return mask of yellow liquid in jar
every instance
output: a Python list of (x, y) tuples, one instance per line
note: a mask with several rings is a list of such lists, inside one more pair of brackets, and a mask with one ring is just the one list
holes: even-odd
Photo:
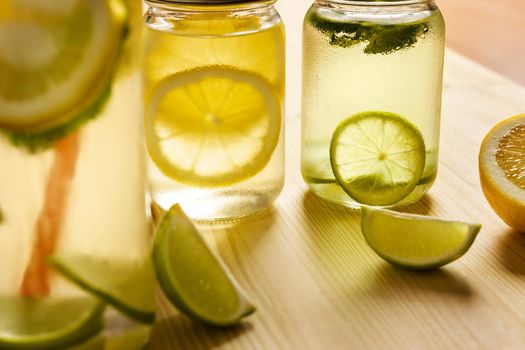
[[(147, 24), (145, 36), (145, 52), (144, 83), (146, 136), (149, 150), (148, 168), (152, 199), (166, 209), (178, 202), (189, 216), (204, 220), (227, 219), (249, 215), (267, 208), (281, 192), (284, 179), (284, 116), (283, 111), (285, 75), (284, 29), (280, 20), (270, 23), (263, 23), (257, 18), (215, 18), (203, 17), (174, 21), (171, 27), (164, 22)], [(220, 129), (224, 124), (228, 129)], [(269, 145), (261, 146), (265, 141)]]
[(408, 120), (421, 131), (426, 147), (426, 162), (422, 177), (414, 191), (394, 206), (403, 205), (416, 201), (433, 185), (437, 172), (442, 84), (442, 76), (444, 41), (444, 25), (440, 12), (436, 13), (417, 23), (428, 25), (428, 32), (420, 36), (414, 44), (397, 50), (393, 49), (382, 53), (367, 53), (367, 42), (346, 46), (329, 42), (339, 37), (329, 37), (307, 19), (304, 27), (303, 50), (302, 161), (302, 174), (310, 189), (317, 195), (330, 201), (349, 207), (360, 207), (360, 203), (351, 198), (336, 181), (330, 162), (330, 144), (334, 131), (340, 123), (355, 114), (367, 111), (385, 111), (399, 114)]

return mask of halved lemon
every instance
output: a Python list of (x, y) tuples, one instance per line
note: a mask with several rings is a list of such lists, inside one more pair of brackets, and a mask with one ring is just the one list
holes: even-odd
[(60, 12), (52, 10), (58, 6), (51, 1), (30, 1), (18, 2), (12, 6), (17, 9), (12, 15), (0, 18), (0, 127), (12, 131), (34, 132), (44, 130), (69, 122), (84, 111), (89, 109), (106, 91), (125, 30), (126, 18), (126, 9), (121, 0), (78, 0), (65, 3)]
[(382, 206), (395, 204), (412, 192), (418, 183), (423, 173), (426, 158), (425, 145), (423, 138), (420, 132), (414, 125), (404, 118), (396, 114), (382, 111), (370, 111), (356, 114), (341, 122), (334, 133), (330, 148), (330, 160), (335, 177), (343, 189), (354, 199), (360, 203), (370, 205)]
[(264, 168), (270, 159), (279, 139), (281, 124), (281, 113), (279, 100), (272, 86), (260, 75), (226, 66), (205, 66), (172, 75), (160, 82), (146, 100), (146, 119), (145, 124), (147, 145), (150, 156), (161, 171), (167, 176), (181, 183), (203, 187), (224, 186), (239, 182), (256, 174)]
[(496, 125), (487, 135), (481, 145), (479, 156), (479, 167), (481, 187), (490, 205), (505, 223), (519, 231), (525, 232), (525, 115), (521, 114), (508, 119)]

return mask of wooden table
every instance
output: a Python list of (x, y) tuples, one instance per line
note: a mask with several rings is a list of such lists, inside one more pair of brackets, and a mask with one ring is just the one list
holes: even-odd
[(445, 78), (440, 169), (436, 184), (420, 202), (407, 209), (412, 212), (483, 223), (484, 227), (470, 251), (461, 259), (437, 271), (426, 273), (408, 272), (391, 266), (375, 255), (363, 240), (359, 227), (359, 213), (335, 207), (313, 196), (301, 179), (299, 161), (300, 99), (300, 37), (302, 17), (308, 7), (307, 0), (281, 0), (278, 7), (287, 26), (288, 36), (287, 157), (287, 179), (284, 191), (270, 214), (240, 223), (218, 227), (203, 227), (202, 232), (222, 257), (258, 307), (258, 312), (237, 327), (223, 330), (208, 328), (192, 321), (171, 308), (164, 299), (160, 298), (160, 318), (154, 329), (149, 349), (412, 349), (525, 349), (525, 237), (505, 226), (491, 210), (483, 197), (478, 180), (477, 156), (481, 140), (493, 124), (506, 117), (525, 111), (525, 89), (451, 51), (447, 52)]

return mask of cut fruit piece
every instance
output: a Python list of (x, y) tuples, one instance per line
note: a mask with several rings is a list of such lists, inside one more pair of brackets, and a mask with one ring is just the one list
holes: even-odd
[(496, 125), (487, 135), (482, 143), (479, 155), (479, 169), (481, 186), (488, 202), (500, 218), (510, 226), (519, 231), (525, 232), (525, 113), (508, 119)]
[(341, 122), (334, 133), (330, 147), (330, 160), (335, 177), (344, 190), (355, 200), (363, 204), (379, 206), (385, 206), (395, 204), (411, 193), (417, 185), (423, 172), (425, 164), (425, 144), (421, 134), (417, 128), (401, 116), (389, 112), (371, 111), (356, 114)]
[(74, 255), (58, 254), (51, 257), (49, 261), (52, 267), (65, 277), (83, 289), (97, 296), (126, 315), (140, 322), (147, 323), (153, 323), (155, 316), (155, 291), (156, 285), (155, 274), (149, 258), (135, 261), (118, 261), (93, 257), (85, 255)]
[(362, 207), (362, 219), (361, 226), (364, 237), (370, 247), (381, 257), (391, 263), (405, 268), (417, 270), (426, 270), (436, 268), (452, 262), (465, 254), (474, 241), (482, 225), (453, 221), (449, 221), (431, 217), (396, 212), (388, 210), (368, 207)]
[(226, 326), (240, 322), (242, 318), (251, 314), (255, 311), (255, 307), (247, 300), (244, 293), (228, 271), (220, 259), (213, 254), (195, 227), (179, 206), (175, 204), (162, 219), (157, 229), (153, 252), (154, 265), (160, 285), (168, 298), (180, 311), (193, 318), (208, 324), (219, 326)]
[(52, 350), (66, 347), (81, 343), (101, 331), (103, 327), (103, 319), (104, 305), (96, 299), (88, 297), (78, 298), (43, 298), (39, 299), (16, 297), (0, 297), (0, 348), (5, 349)]
[(225, 66), (206, 66), (175, 74), (161, 81), (146, 102), (146, 137), (149, 153), (154, 162), (165, 175), (181, 183), (203, 187), (227, 186), (239, 182), (256, 174), (264, 168), (270, 159), (279, 139), (281, 123), (281, 115), (280, 104), (272, 87), (264, 78), (256, 74)]
[(92, 106), (107, 89), (125, 32), (127, 14), (122, 0), (77, 0), (68, 12), (60, 13), (41, 11), (39, 7), (24, 5), (24, 11), (16, 11), (17, 17), (0, 22), (0, 127), (12, 131), (29, 132), (46, 130), (67, 123)]

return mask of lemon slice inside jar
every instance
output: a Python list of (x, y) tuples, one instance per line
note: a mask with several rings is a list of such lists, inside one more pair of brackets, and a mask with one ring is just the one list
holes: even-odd
[(181, 183), (202, 187), (214, 187), (231, 185), (251, 177), (260, 172), (268, 163), (279, 140), (281, 121), (280, 105), (274, 89), (264, 78), (254, 73), (225, 66), (205, 66), (172, 75), (160, 82), (146, 101), (146, 137), (149, 154), (160, 170), (167, 176)]
[(28, 1), (12, 0), (4, 5), (5, 9), (0, 16), (0, 127), (12, 131), (36, 132), (69, 122), (88, 108), (106, 91), (124, 32), (126, 17), (125, 5), (119, 0), (82, 0), (58, 2), (52, 1)]

